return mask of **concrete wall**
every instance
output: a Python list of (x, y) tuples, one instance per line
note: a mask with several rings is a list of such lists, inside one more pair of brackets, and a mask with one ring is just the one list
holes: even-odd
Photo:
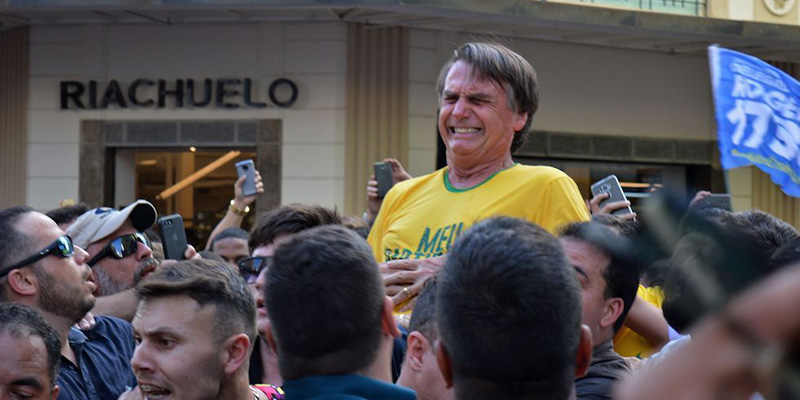
[[(684, 139), (714, 139), (713, 110), (707, 58), (703, 57), (675, 56), (641, 51), (625, 50), (520, 39), (508, 40), (500, 37), (500, 41), (525, 57), (537, 69), (540, 85), (540, 107), (533, 121), (533, 130), (589, 134)], [(411, 170), (418, 173), (431, 170), (436, 143), (434, 134), (437, 103), (435, 92), (435, 82), (440, 68), (459, 44), (476, 39), (463, 34), (415, 29), (410, 32), (410, 127), (409, 138)]]
[[(347, 32), (345, 24), (335, 23), (241, 23), (243, 24), (163, 25), (100, 25), (32, 27), (30, 43), (30, 75), (27, 204), (40, 209), (57, 207), (59, 199), (78, 197), (78, 150), (80, 121), (86, 119), (120, 120), (223, 119), (281, 119), (283, 123), (283, 160), (282, 203), (303, 202), (342, 207), (343, 198), (344, 158), (344, 118)], [(190, 78), (232, 78), (253, 78), (262, 88), (280, 76), (296, 81), (300, 97), (291, 109), (280, 108), (225, 110), (207, 108), (174, 110), (166, 109), (111, 109), (100, 111), (59, 110), (59, 81), (70, 80), (107, 82), (110, 78), (129, 83), (136, 78), (165, 79)], [(264, 92), (255, 94), (260, 99), (268, 98)]]

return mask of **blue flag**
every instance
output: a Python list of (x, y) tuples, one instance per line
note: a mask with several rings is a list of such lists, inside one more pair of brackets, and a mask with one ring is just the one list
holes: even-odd
[(715, 46), (709, 46), (709, 55), (720, 155), (723, 168), (729, 169), (753, 164), (769, 175), (774, 183), (790, 196), (800, 197), (800, 83), (782, 71), (754, 57)]

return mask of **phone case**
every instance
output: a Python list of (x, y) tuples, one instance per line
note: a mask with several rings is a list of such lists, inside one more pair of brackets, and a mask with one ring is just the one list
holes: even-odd
[(237, 171), (238, 176), (240, 177), (244, 175), (246, 178), (244, 183), (242, 187), (242, 192), (244, 196), (248, 196), (255, 195), (257, 192), (255, 184), (255, 169), (254, 164), (252, 160), (245, 160), (235, 164)]
[(188, 245), (182, 217), (178, 214), (174, 214), (168, 216), (162, 217), (158, 219), (164, 254), (166, 259), (180, 260), (184, 260), (184, 254)]
[(378, 197), (383, 198), (393, 185), (391, 166), (387, 163), (383, 162), (379, 162), (374, 164), (375, 178), (378, 183)]
[[(604, 207), (607, 203), (622, 201), (627, 201), (618, 179), (615, 175), (611, 175), (591, 185), (590, 189), (593, 196), (603, 193), (608, 193), (610, 197), (603, 201), (599, 205), (600, 208)], [(618, 216), (628, 214), (633, 212), (630, 206), (619, 209), (612, 212), (612, 215)]]

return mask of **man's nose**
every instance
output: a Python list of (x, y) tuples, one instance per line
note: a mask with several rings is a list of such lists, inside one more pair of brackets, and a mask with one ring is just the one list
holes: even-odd
[(459, 97), (459, 98), (454, 105), (452, 113), (453, 116), (460, 119), (467, 118), (470, 112), (470, 105), (467, 99), (463, 97)]
[(152, 257), (152, 251), (149, 246), (143, 243), (138, 243), (138, 246), (136, 256), (137, 261), (141, 261), (149, 258)]

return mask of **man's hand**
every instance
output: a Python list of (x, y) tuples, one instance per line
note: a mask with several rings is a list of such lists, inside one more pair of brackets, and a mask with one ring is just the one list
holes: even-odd
[[(383, 199), (378, 196), (377, 182), (373, 173), (367, 183), (367, 215), (370, 223), (375, 219), (380, 209)], [(393, 184), (396, 184), (405, 180), (412, 179), (411, 175), (406, 172), (398, 160), (391, 158), (387, 158), (382, 160), (389, 164), (392, 170), (392, 176)]]
[(431, 258), (395, 260), (380, 264), (379, 268), (383, 278), (386, 294), (391, 297), (395, 307), (404, 302), (418, 295), (427, 279), (431, 277), (441, 270), (447, 257), (445, 255)]
[(128, 390), (122, 393), (118, 398), (118, 400), (141, 400), (144, 398), (143, 397), (140, 390), (138, 386), (136, 387)]
[[(201, 255), (200, 255), (192, 245), (188, 245), (184, 254), (184, 259), (187, 260), (198, 259), (202, 259)], [(165, 259), (160, 262), (161, 266), (169, 265), (169, 264), (178, 262), (178, 260), (169, 259)]]
[(712, 192), (702, 190), (697, 192), (695, 196), (689, 204), (688, 208), (696, 210), (703, 209), (704, 205), (703, 199), (712, 195)]
[[(599, 204), (611, 195), (607, 193), (600, 193), (588, 201), (590, 213), (593, 214), (612, 214), (614, 211), (628, 207), (632, 204), (628, 201), (620, 201), (608, 203), (601, 208), (600, 208)], [(623, 220), (632, 220), (636, 218), (637, 214), (634, 212), (615, 216)]]
[(96, 323), (94, 316), (91, 312), (87, 312), (85, 316), (79, 321), (74, 326), (83, 331), (87, 331), (94, 327)]
[(234, 199), (234, 205), (240, 208), (243, 208), (250, 205), (256, 200), (258, 196), (264, 192), (264, 186), (259, 171), (255, 171), (255, 185), (257, 193), (253, 195), (248, 196), (244, 196), (242, 192), (242, 188), (245, 180), (246, 180), (246, 176), (242, 176), (235, 182), (234, 187), (235, 194)]

